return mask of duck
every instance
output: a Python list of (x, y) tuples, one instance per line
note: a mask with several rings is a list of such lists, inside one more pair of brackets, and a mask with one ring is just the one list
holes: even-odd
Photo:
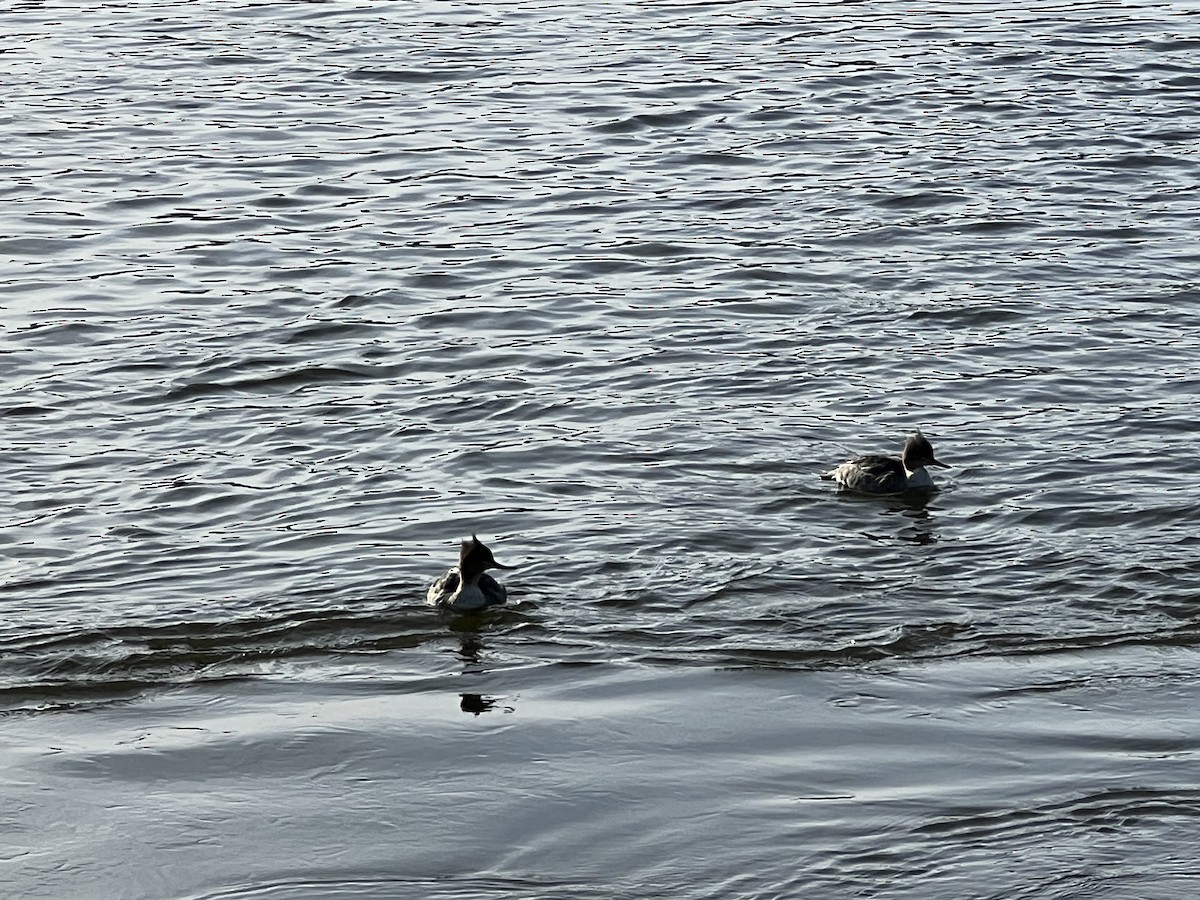
[(865, 455), (850, 460), (821, 475), (823, 479), (836, 481), (840, 488), (869, 494), (898, 494), (908, 492), (934, 492), (937, 488), (927, 469), (930, 465), (948, 469), (949, 465), (937, 460), (932, 445), (918, 430), (905, 441), (899, 457), (876, 454)]
[(507, 598), (507, 589), (485, 571), (490, 568), (503, 569), (512, 569), (517, 567), (500, 564), (494, 558), (491, 550), (473, 534), (470, 540), (461, 541), (459, 563), (433, 582), (427, 590), (426, 598), (429, 605), (460, 612), (474, 612), (493, 606), (505, 604)]

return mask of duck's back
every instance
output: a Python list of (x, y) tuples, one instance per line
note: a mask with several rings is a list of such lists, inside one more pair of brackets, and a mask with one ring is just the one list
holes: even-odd
[(880, 454), (862, 456), (844, 463), (826, 474), (825, 477), (850, 490), (868, 493), (901, 493), (909, 488), (908, 477), (903, 465), (899, 459)]

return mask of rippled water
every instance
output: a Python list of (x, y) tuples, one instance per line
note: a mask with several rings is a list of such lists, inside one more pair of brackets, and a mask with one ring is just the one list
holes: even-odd
[[(1, 14), (0, 417), (4, 421), (0, 657), (2, 791), (0, 877), (13, 896), (296, 900), (311, 897), (1194, 897), (1200, 614), (1194, 409), (1200, 373), (1199, 291), (1200, 19), (1186, 4), (1027, 3), (1017, 10), (974, 4), (239, 2), (14, 3)], [(857, 451), (893, 450), (919, 426), (952, 466), (927, 504), (837, 496), (816, 474)], [(510, 608), (485, 619), (438, 617), (421, 594), (474, 531), (509, 564)]]

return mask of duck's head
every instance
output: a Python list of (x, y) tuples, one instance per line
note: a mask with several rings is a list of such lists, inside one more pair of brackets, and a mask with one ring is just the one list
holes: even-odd
[(495, 560), (489, 548), (472, 535), (471, 540), (461, 542), (460, 553), (459, 570), (464, 580), (469, 582), (480, 575), (489, 568), (511, 569), (516, 567), (500, 564)]
[(908, 438), (904, 445), (901, 458), (906, 469), (910, 472), (914, 472), (923, 467), (932, 466), (947, 468), (949, 465), (941, 462), (935, 458), (934, 451), (930, 442), (918, 431)]

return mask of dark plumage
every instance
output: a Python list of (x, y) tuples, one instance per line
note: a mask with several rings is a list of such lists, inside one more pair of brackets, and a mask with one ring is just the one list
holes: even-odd
[(910, 491), (933, 491), (937, 489), (931, 477), (926, 470), (927, 466), (949, 467), (935, 458), (934, 451), (928, 440), (919, 431), (906, 440), (900, 457), (893, 457), (880, 454), (865, 455), (848, 461), (823, 474), (822, 478), (833, 480), (841, 487), (853, 491), (876, 494), (895, 494)]
[(462, 541), (460, 548), (460, 558), (458, 566), (449, 570), (432, 584), (427, 591), (427, 600), (429, 604), (461, 611), (476, 611), (490, 606), (505, 604), (507, 597), (507, 589), (484, 571), (489, 568), (510, 569), (515, 567), (500, 564), (494, 558), (490, 549), (473, 535), (470, 541)]

